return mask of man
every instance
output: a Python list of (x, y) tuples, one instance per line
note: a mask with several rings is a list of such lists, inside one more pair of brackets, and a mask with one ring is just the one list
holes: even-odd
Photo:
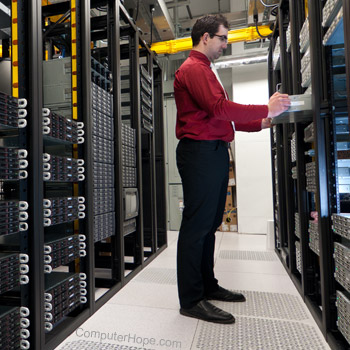
[(214, 255), (215, 233), (221, 222), (224, 210), (228, 180), (229, 159), (228, 152), (228, 143), (234, 139), (234, 131), (258, 131), (271, 125), (271, 119), (288, 109), (290, 102), (287, 95), (276, 93), (270, 99), (268, 105), (242, 105), (234, 103), (229, 100), (212, 64), (227, 47), (228, 23), (224, 17), (210, 15), (197, 20), (192, 31), (193, 48), (188, 58), (177, 71), (175, 77), (174, 88), (177, 111), (176, 136), (180, 141), (177, 148), (177, 165), (182, 180), (184, 197), (184, 211), (178, 239), (177, 264), (178, 291), (182, 315), (218, 323), (232, 323), (236, 320), (232, 315), (214, 306), (207, 300), (219, 300), (233, 302), (245, 301), (245, 297), (239, 293), (235, 293), (220, 287), (214, 276)]

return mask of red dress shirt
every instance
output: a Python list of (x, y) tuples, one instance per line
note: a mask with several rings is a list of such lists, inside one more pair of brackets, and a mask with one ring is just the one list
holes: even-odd
[(198, 51), (192, 50), (188, 58), (175, 73), (174, 90), (177, 109), (176, 135), (179, 140), (185, 137), (197, 140), (222, 140), (230, 143), (234, 138), (234, 133), (231, 122), (232, 120), (235, 124), (236, 131), (257, 131), (261, 130), (261, 120), (267, 117), (268, 113), (268, 109), (267, 105), (244, 105), (235, 103), (226, 99), (225, 92), (210, 67), (210, 61), (205, 55)]

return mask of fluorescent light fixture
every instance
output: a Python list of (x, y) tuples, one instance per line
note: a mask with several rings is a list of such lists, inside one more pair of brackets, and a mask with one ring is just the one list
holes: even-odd
[(229, 67), (243, 66), (253, 64), (263, 63), (267, 62), (268, 55), (261, 55), (261, 56), (249, 57), (244, 57), (228, 59), (229, 60), (217, 61), (215, 64), (216, 69), (231, 68)]

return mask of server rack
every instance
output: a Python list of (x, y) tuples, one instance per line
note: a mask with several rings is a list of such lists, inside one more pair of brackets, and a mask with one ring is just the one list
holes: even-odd
[(85, 221), (87, 198), (85, 190), (86, 168), (84, 153), (86, 147), (85, 118), (82, 113), (80, 88), (82, 75), (81, 66), (80, 32), (81, 18), (80, 1), (68, 1), (53, 5), (42, 6), (40, 23), (38, 27), (42, 33), (42, 51), (38, 59), (41, 64), (43, 88), (42, 115), (42, 156), (43, 195), (42, 202), (44, 235), (44, 265), (41, 270), (44, 274), (43, 306), (44, 326), (44, 338), (41, 347), (50, 349), (55, 347), (82, 322), (90, 316), (91, 293), (90, 280), (86, 274), (91, 267), (89, 250), (90, 240), (87, 226)]
[[(117, 86), (117, 74), (112, 50), (115, 46), (115, 37), (117, 23), (114, 19), (116, 9), (114, 4), (105, 2), (101, 3), (91, 2), (90, 7), (91, 13), (101, 6), (100, 14), (90, 18), (90, 31), (87, 36), (94, 44), (94, 48), (88, 50), (90, 60), (88, 70), (85, 74), (90, 77), (88, 84), (90, 88), (92, 98), (89, 106), (92, 117), (91, 131), (93, 144), (93, 149), (91, 161), (94, 165), (94, 170), (91, 194), (95, 204), (93, 208), (94, 221), (93, 225), (94, 239), (94, 302), (99, 306), (109, 299), (112, 294), (121, 287), (121, 263), (116, 259), (119, 243), (117, 220), (118, 216), (118, 184), (119, 176), (116, 165), (119, 157), (118, 148), (115, 143), (116, 124), (119, 122), (114, 110), (118, 105), (115, 101), (114, 92), (118, 91)], [(102, 39), (105, 44), (98, 47), (95, 43)], [(96, 293), (101, 290), (100, 296)]]
[[(349, 137), (347, 101), (348, 95), (345, 85), (349, 75), (347, 46), (349, 13), (340, 11), (348, 11), (348, 1), (308, 1), (308, 6), (303, 2), (281, 1), (270, 48), (269, 67), (269, 85), (271, 95), (275, 90), (275, 86), (281, 83), (281, 91), (293, 95), (301, 95), (300, 99), (310, 107), (287, 112), (276, 118), (271, 133), (274, 185), (276, 251), (331, 347), (335, 349), (345, 349), (349, 347), (348, 322), (348, 315), (345, 311), (348, 300), (348, 291), (344, 278), (348, 271), (345, 263), (349, 241), (344, 236), (343, 230), (346, 226), (344, 216), (337, 213), (349, 211), (348, 202), (347, 169), (348, 163), (348, 142)], [(281, 205), (281, 191), (293, 195), (284, 197), (285, 205)]]
[[(144, 225), (143, 218), (143, 192), (142, 169), (141, 117), (140, 102), (140, 78), (139, 33), (132, 20), (124, 7), (121, 7), (120, 15), (121, 27), (121, 39), (120, 62), (123, 69), (121, 83), (121, 90), (122, 94), (129, 94), (129, 101), (123, 102), (128, 104), (122, 107), (121, 113), (125, 131), (128, 131), (132, 139), (133, 150), (136, 160), (133, 167), (129, 167), (122, 163), (126, 175), (123, 185), (124, 206), (123, 207), (123, 216), (126, 221), (129, 218), (134, 219), (133, 232), (123, 234), (124, 260), (124, 275), (123, 277), (126, 284), (137, 273), (141, 270), (144, 261), (143, 238)], [(128, 216), (126, 202), (128, 201), (128, 197), (134, 197), (138, 205), (138, 210)]]
[[(74, 0), (44, 5), (39, 1), (1, 1), (12, 10), (8, 23), (14, 25), (10, 37), (1, 38), (4, 50), (0, 61), (9, 60), (11, 51), (12, 84), (7, 92), (6, 110), (13, 114), (12, 96), (27, 100), (27, 107), (20, 105), (20, 123), (22, 127), (0, 127), (1, 151), (11, 163), (21, 167), (20, 178), (8, 181), (1, 179), (1, 223), (7, 210), (11, 222), (9, 234), (0, 237), (0, 269), (11, 271), (7, 285), (0, 296), (1, 320), (5, 322), (11, 317), (14, 321), (11, 333), (15, 338), (0, 339), (2, 345), (20, 346), (38, 349), (53, 349), (109, 299), (138, 272), (166, 247), (165, 202), (165, 178), (162, 118), (162, 72), (156, 58), (145, 42), (140, 52), (138, 30), (120, 2), (111, 0), (87, 1)], [(124, 218), (127, 211), (124, 205), (122, 135), (121, 62), (125, 57), (130, 61), (131, 103), (130, 127), (135, 136), (139, 206), (136, 230), (125, 235)], [(96, 143), (96, 128), (93, 122), (94, 109), (92, 85), (92, 73), (109, 97), (113, 110), (105, 121), (113, 128), (112, 137), (114, 158), (99, 157), (98, 161), (104, 165), (94, 172), (94, 146), (103, 147), (109, 142)], [(146, 134), (141, 122), (140, 59), (145, 52), (147, 56), (147, 71), (156, 77), (151, 82), (154, 97), (151, 104), (154, 132)], [(104, 214), (108, 212), (116, 224), (101, 241), (94, 241), (94, 214)], [(98, 183), (101, 170), (110, 174), (112, 180), (101, 192), (109, 198), (98, 207), (94, 206), (94, 184)], [(58, 66), (64, 69), (63, 79), (50, 89), (46, 88), (49, 84), (48, 73), (53, 73)], [(147, 202), (152, 204), (151, 219), (143, 220), (143, 191)], [(91, 41), (105, 40), (109, 43), (91, 48)], [(104, 13), (91, 17), (91, 9), (102, 8)], [(55, 93), (57, 89), (64, 92), (61, 100), (55, 102)], [(108, 271), (107, 277), (95, 269), (101, 266)], [(104, 288), (103, 295), (96, 296), (96, 288)], [(123, 35), (129, 35), (129, 45), (124, 45)], [(149, 155), (145, 164), (142, 157), (144, 149)], [(147, 238), (147, 253), (144, 253), (144, 233)], [(135, 259), (131, 265), (126, 260), (126, 254)], [(13, 234), (13, 229), (18, 224), (22, 231)], [(93, 68), (91, 57), (98, 61)], [(103, 69), (105, 81), (101, 83)], [(133, 272), (126, 275), (130, 266)], [(142, 143), (149, 136), (145, 147)], [(14, 213), (19, 220), (13, 221)], [(57, 48), (62, 58), (58, 59)], [(20, 315), (21, 323), (16, 321)]]

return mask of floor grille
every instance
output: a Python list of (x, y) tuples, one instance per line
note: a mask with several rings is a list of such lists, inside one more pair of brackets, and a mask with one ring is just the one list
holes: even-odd
[(164, 284), (169, 285), (176, 285), (177, 283), (176, 269), (158, 268), (147, 268), (138, 275), (136, 276), (135, 281), (139, 282), (148, 283)]
[(256, 317), (271, 318), (289, 320), (307, 320), (309, 317), (297, 296), (286, 294), (266, 292), (248, 291), (238, 291), (245, 295), (247, 301), (245, 302), (232, 303), (215, 301), (210, 301), (218, 307), (235, 315), (253, 316)]
[(278, 260), (275, 252), (257, 251), (249, 251), (229, 250), (222, 250), (219, 254), (219, 258), (223, 259), (240, 260), (245, 260), (264, 261), (276, 261)]
[(139, 347), (125, 345), (115, 344), (96, 342), (92, 341), (80, 340), (79, 341), (75, 341), (66, 343), (64, 346), (59, 349), (62, 350), (119, 350), (121, 349), (126, 350), (130, 350), (139, 349)]
[(192, 349), (215, 350), (290, 350), (320, 350), (325, 348), (322, 340), (317, 333), (314, 327), (306, 324), (296, 322), (266, 319), (246, 317), (236, 317), (236, 323), (231, 325), (222, 325), (200, 321)]

